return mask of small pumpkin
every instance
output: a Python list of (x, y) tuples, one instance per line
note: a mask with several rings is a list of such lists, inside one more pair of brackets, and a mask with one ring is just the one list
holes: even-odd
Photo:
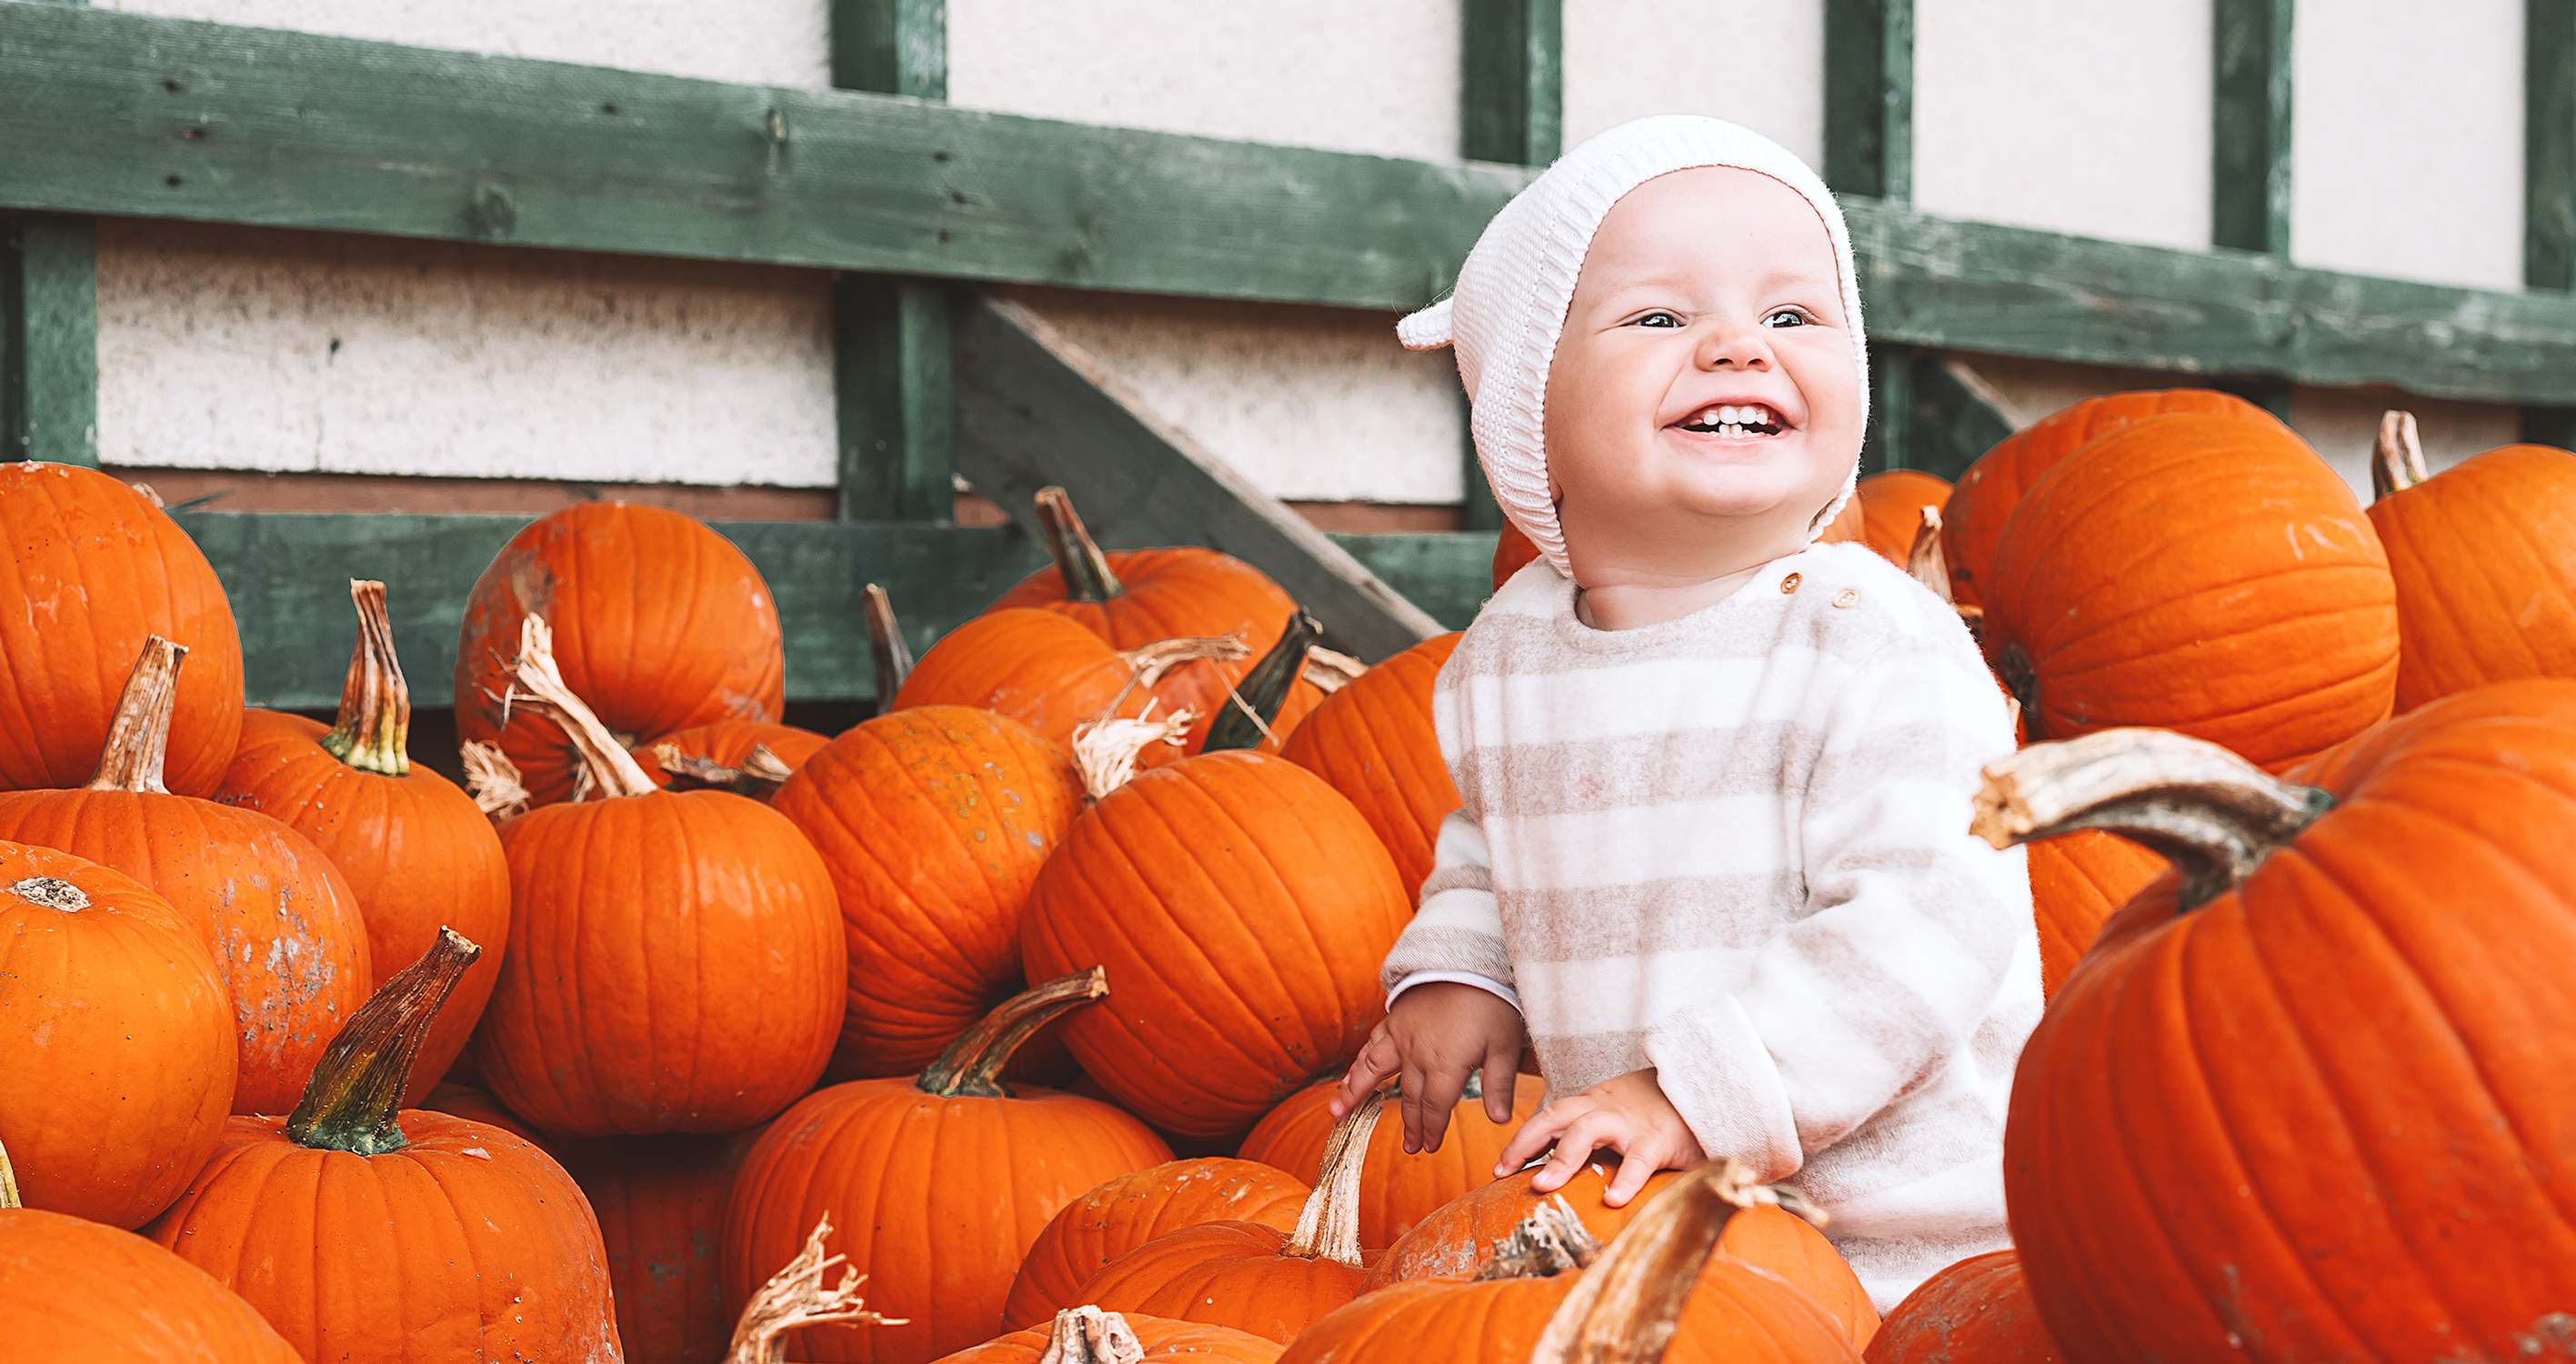
[(1105, 1312), (1088, 1305), (1061, 1310), (1043, 1324), (1022, 1329), (942, 1358), (937, 1364), (1272, 1364), (1282, 1349), (1278, 1342), (1227, 1327), (1128, 1313)]
[(735, 1321), (725, 1313), (719, 1274), (724, 1223), (735, 1173), (762, 1131), (757, 1128), (722, 1136), (674, 1135), (577, 1139), (561, 1142), (554, 1152), (589, 1201), (601, 1227), (625, 1364), (704, 1364), (723, 1355)]
[(1111, 1261), (1139, 1245), (1181, 1228), (1219, 1221), (1241, 1221), (1292, 1232), (1311, 1187), (1285, 1171), (1249, 1158), (1202, 1157), (1168, 1163), (1106, 1181), (1065, 1207), (1043, 1228), (1023, 1259), (1004, 1309), (1004, 1326), (1017, 1329), (1041, 1327), (1061, 1311), (1077, 1305), (1083, 1284)]
[(545, 1152), (500, 1129), (442, 1114), (398, 1108), (405, 1079), (436, 1014), (481, 949), (449, 930), (415, 965), (391, 977), (338, 1035), (291, 1117), (233, 1117), (214, 1156), (145, 1235), (240, 1292), (307, 1360), (372, 1361), (519, 1359), (614, 1364), (620, 1353), (599, 1226), (579, 1188)]
[(1861, 509), (1863, 524), (1862, 542), (1898, 567), (1907, 567), (1925, 507), (1945, 507), (1952, 489), (1950, 482), (1926, 471), (1894, 468), (1870, 475), (1857, 482), (1855, 500)]
[[(1384, 1125), (1375, 1132), (1361, 1179), (1358, 1209), (1360, 1245), (1381, 1251), (1456, 1198), (1494, 1181), (1492, 1172), (1517, 1125), (1535, 1115), (1546, 1095), (1546, 1084), (1536, 1076), (1514, 1076), (1512, 1121), (1496, 1125), (1486, 1114), (1481, 1073), (1459, 1097), (1439, 1150), (1405, 1153), (1401, 1125)], [(1263, 1118), (1243, 1141), (1240, 1156), (1272, 1164), (1304, 1181), (1317, 1180), (1335, 1123), (1328, 1106), (1339, 1086), (1331, 1078), (1297, 1092)]]
[(147, 1223), (173, 1200), (221, 1139), (236, 1077), (235, 1015), (221, 973), (196, 925), (133, 879), (64, 852), (0, 842), (0, 1053), (0, 1137), (27, 1162), (22, 1189), (27, 1205), (129, 1229)]
[(1454, 631), (1420, 643), (1381, 662), (1325, 700), (1291, 734), (1282, 756), (1324, 779), (1354, 805), (1388, 851), (1411, 900), (1418, 904), (1423, 883), (1433, 868), (1439, 826), (1462, 803), (1441, 756), (1431, 717), (1431, 687), (1463, 635)]
[[(1154, 706), (1166, 717), (1179, 712), (1159, 700), (1158, 683), (1173, 668), (1204, 660), (1227, 661), (1243, 656), (1241, 643), (1223, 638), (1169, 638), (1125, 651), (1116, 650), (1088, 628), (1060, 614), (1026, 608), (988, 610), (942, 637), (915, 665), (895, 697), (893, 710), (942, 705), (986, 708), (1027, 725), (1050, 742), (1069, 750), (1076, 727), (1112, 715), (1137, 716)], [(1195, 719), (1212, 712), (1211, 707), (1187, 712)]]
[(2166, 859), (2137, 843), (2095, 830), (2079, 830), (2028, 845), (2028, 872), (2041, 953), (2044, 993), (2052, 998), (2081, 960), (2108, 917), (2166, 870)]
[(1491, 566), (1492, 588), (1498, 591), (1524, 567), (1540, 558), (1538, 548), (1518, 526), (1507, 519), (1501, 528)]
[(802, 1099), (761, 1135), (736, 1176), (726, 1223), (722, 1274), (728, 1309), (747, 1303), (756, 1285), (790, 1260), (806, 1229), (826, 1216), (846, 1221), (828, 1247), (866, 1280), (871, 1300), (906, 1323), (806, 1331), (791, 1352), (801, 1360), (919, 1364), (994, 1337), (1018, 1266), (1043, 1228), (1064, 1207), (1106, 1180), (1167, 1162), (1171, 1151), (1137, 1120), (1105, 1104), (1035, 1086), (1006, 1089), (997, 1078), (1013, 1049), (1060, 1015), (1109, 994), (1106, 973), (1095, 969), (1056, 979), (1007, 1001), (961, 1037), (919, 1077), (858, 1080), (818, 1090)]
[[(438, 773), (411, 763), (407, 745), (411, 714), (408, 689), (395, 653), (382, 582), (354, 580), (349, 584), (361, 626), (333, 727), (304, 717), (257, 709), (246, 713), (241, 742), (216, 797), (225, 804), (262, 812), (302, 834), (341, 871), (364, 922), (375, 987), (425, 951), (445, 925), (479, 942), (503, 942), (508, 935), (510, 882), (500, 842), (471, 797)], [(500, 953), (492, 952), (472, 968), (434, 1025), (406, 1091), (405, 1104), (415, 1107), (462, 1053), (498, 976)]]
[(792, 726), (732, 718), (699, 725), (652, 738), (634, 746), (630, 753), (655, 787), (667, 789), (679, 781), (681, 789), (724, 789), (756, 799), (766, 799), (828, 741), (825, 736)]
[(2024, 1283), (2017, 1252), (2008, 1249), (1975, 1256), (1946, 1267), (1919, 1286), (1890, 1312), (1864, 1354), (1869, 1364), (2058, 1364), (2064, 1358), (2047, 1332)]

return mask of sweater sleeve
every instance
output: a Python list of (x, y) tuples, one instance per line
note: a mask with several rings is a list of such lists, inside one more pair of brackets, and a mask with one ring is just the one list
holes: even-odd
[(1967, 834), (1980, 765), (2012, 749), (2006, 707), (1991, 681), (1958, 641), (1913, 637), (1885, 646), (1838, 688), (1822, 714), (1824, 746), (1806, 787), (1795, 832), (1807, 890), (1806, 911), (1763, 946), (1741, 991), (1667, 1015), (1644, 1042), (1662, 1087), (1712, 1155), (1734, 1155), (1781, 1179), (1949, 1063), (1965, 1064), (1973, 1036), (1996, 1002), (2033, 923), (2022, 853), (1995, 851)]
[(1391, 993), (1408, 977), (1420, 972), (1469, 973), (1510, 988), (1514, 979), (1494, 890), (1486, 841), (1478, 824), (1463, 809), (1446, 816), (1436, 841), (1434, 869), (1424, 883), (1420, 909), (1389, 953), (1382, 968), (1382, 984)]

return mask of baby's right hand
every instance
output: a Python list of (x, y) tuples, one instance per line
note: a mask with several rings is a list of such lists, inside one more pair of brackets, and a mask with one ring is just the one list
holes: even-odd
[(1399, 995), (1354, 1062), (1330, 1107), (1336, 1119), (1345, 1114), (1388, 1076), (1401, 1073), (1404, 1149), (1409, 1153), (1438, 1149), (1469, 1074), (1481, 1066), (1486, 1077), (1484, 1099), (1487, 1116), (1498, 1125), (1511, 1121), (1515, 1073), (1526, 1034), (1521, 1014), (1509, 1002), (1487, 990), (1463, 983), (1436, 981), (1416, 985)]

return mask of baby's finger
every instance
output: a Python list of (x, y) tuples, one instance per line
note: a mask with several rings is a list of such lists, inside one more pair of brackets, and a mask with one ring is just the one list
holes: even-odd
[(1635, 1143), (1634, 1148), (1623, 1153), (1623, 1159), (1603, 1198), (1604, 1205), (1613, 1208), (1624, 1207), (1646, 1184), (1654, 1175), (1670, 1165), (1670, 1160), (1651, 1143)]
[(1395, 1074), (1400, 1064), (1391, 1038), (1382, 1022), (1353, 1063), (1328, 1107), (1336, 1119), (1345, 1115), (1390, 1075)]
[(1422, 1098), (1425, 1081), (1420, 1065), (1408, 1060), (1401, 1070), (1400, 1107), (1404, 1132), (1403, 1149), (1409, 1154), (1419, 1151), (1425, 1117)]
[(1608, 1116), (1596, 1109), (1576, 1118), (1557, 1139), (1554, 1153), (1533, 1178), (1532, 1191), (1539, 1194), (1553, 1193), (1569, 1182), (1582, 1168), (1594, 1150), (1603, 1143), (1602, 1134), (1609, 1121)]
[(1523, 1125), (1507, 1143), (1494, 1169), (1494, 1178), (1504, 1178), (1516, 1173), (1560, 1135), (1580, 1112), (1580, 1100), (1569, 1100), (1542, 1110)]
[(1437, 1151), (1442, 1144), (1466, 1079), (1464, 1071), (1453, 1073), (1449, 1068), (1435, 1064), (1424, 1071), (1424, 1088), (1421, 1098), (1423, 1123), (1419, 1151)]
[(1485, 1113), (1489, 1120), (1498, 1125), (1509, 1123), (1513, 1112), (1517, 1074), (1518, 1047), (1493, 1049), (1484, 1060), (1482, 1075)]

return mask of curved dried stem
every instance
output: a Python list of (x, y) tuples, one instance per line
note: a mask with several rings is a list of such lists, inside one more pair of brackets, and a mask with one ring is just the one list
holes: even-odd
[(1071, 736), (1076, 764), (1089, 798), (1095, 802), (1120, 788), (1135, 775), (1136, 763), (1144, 750), (1157, 742), (1180, 747), (1197, 715), (1186, 707), (1161, 720), (1151, 716), (1157, 702), (1149, 701), (1142, 715), (1132, 718), (1116, 717), (1090, 721), (1076, 727)]
[(391, 634), (383, 582), (353, 579), (348, 586), (359, 617), (359, 632), (346, 678), (334, 728), (319, 741), (324, 749), (350, 767), (400, 777), (409, 771), (407, 740), (411, 708), (407, 688)]
[(1053, 1320), (1051, 1341), (1035, 1364), (1142, 1364), (1146, 1353), (1138, 1336), (1122, 1316), (1090, 1305), (1061, 1309)]
[(1604, 1248), (1560, 1193), (1553, 1196), (1494, 1243), (1491, 1256), (1473, 1277), (1477, 1280), (1547, 1277), (1569, 1270), (1587, 1268), (1597, 1260)]
[(1335, 1125), (1322, 1152), (1319, 1180), (1303, 1207), (1296, 1227), (1282, 1253), (1297, 1258), (1325, 1258), (1353, 1268), (1360, 1267), (1359, 1208), (1363, 1172), (1370, 1141), (1387, 1101), (1387, 1091), (1377, 1090), (1365, 1098)]
[(4, 1145), (0, 1145), (0, 1209), (15, 1209), (23, 1206), (13, 1167), (9, 1159)]
[(1301, 674), (1302, 679), (1327, 695), (1333, 694), (1357, 679), (1367, 670), (1367, 665), (1356, 657), (1314, 645), (1309, 647), (1306, 662)]
[(160, 636), (148, 636), (126, 682), (110, 724), (97, 769), (86, 789), (165, 794), (164, 767), (179, 671), (188, 649)]
[(504, 824), (526, 812), (532, 799), (531, 793), (524, 787), (521, 773), (495, 743), (473, 739), (460, 745), (460, 757), (469, 793), (479, 809), (496, 825)]
[(1926, 504), (1921, 509), (1921, 520), (1907, 559), (1907, 573), (1952, 607), (1975, 640), (1983, 645), (1983, 607), (1956, 603), (1947, 562), (1942, 511), (1939, 506)]
[(666, 741), (656, 744), (649, 751), (655, 765), (671, 779), (668, 790), (719, 789), (765, 802), (793, 775), (793, 770), (764, 744), (756, 744), (738, 768), (727, 766), (708, 756), (686, 753), (677, 744)]
[(581, 761), (577, 775), (587, 774), (590, 793), (614, 797), (647, 795), (657, 790), (629, 752), (563, 680), (551, 651), (551, 629), (543, 617), (533, 613), (523, 617), (519, 656), (512, 662), (510, 684), (502, 699), (502, 724), (506, 729), (513, 706), (523, 706), (556, 723), (572, 743)]
[(828, 1269), (844, 1263), (845, 1256), (825, 1256), (823, 1246), (832, 1228), (827, 1215), (819, 1219), (797, 1257), (755, 1291), (739, 1317), (723, 1364), (774, 1364), (783, 1358), (783, 1334), (794, 1329), (840, 1323), (866, 1323), (891, 1326), (908, 1325), (907, 1319), (885, 1317), (866, 1308), (859, 1291), (867, 1277), (847, 1269), (838, 1287), (825, 1288), (821, 1280)]
[(876, 690), (876, 704), (880, 713), (892, 708), (896, 697), (914, 665), (914, 659), (909, 646), (903, 637), (888, 594), (881, 586), (871, 582), (863, 588), (863, 612), (869, 637)]
[(1301, 609), (1292, 613), (1280, 640), (1230, 692), (1229, 703), (1219, 711), (1201, 745), (1201, 753), (1255, 748), (1278, 739), (1269, 723), (1278, 717), (1322, 630), (1315, 618)]
[(1009, 1091), (998, 1082), (998, 1074), (1011, 1055), (1035, 1033), (1064, 1014), (1109, 994), (1104, 966), (1059, 977), (1006, 1000), (953, 1041), (915, 1081), (918, 1090), (941, 1097), (1008, 1097)]
[(1124, 593), (1104, 554), (1089, 535), (1066, 490), (1059, 486), (1040, 488), (1033, 501), (1069, 600), (1094, 603), (1105, 602)]
[(2373, 501), (2423, 483), (2429, 476), (2421, 448), (2417, 420), (2411, 412), (2390, 409), (2383, 414), (2374, 442), (2371, 460)]
[(483, 949), (450, 928), (442, 927), (430, 948), (417, 961), (386, 980), (332, 1039), (285, 1128), (287, 1138), (307, 1148), (373, 1155), (402, 1149), (408, 1143), (396, 1120), (412, 1064), (446, 1000)]
[[(1121, 652), (1119, 656), (1132, 672), (1130, 691), (1137, 687), (1151, 689), (1171, 670), (1186, 663), (1198, 661), (1238, 662), (1250, 656), (1248, 645), (1238, 636), (1218, 637), (1178, 637), (1154, 642)], [(1122, 690), (1121, 701), (1128, 692)]]
[(2120, 834), (2165, 855), (2182, 875), (2181, 909), (2195, 908), (2231, 888), (2334, 804), (2324, 790), (2282, 781), (2220, 746), (2161, 729), (2113, 729), (2069, 741), (2033, 745), (1985, 768), (1970, 832), (2000, 848), (2088, 828)]

